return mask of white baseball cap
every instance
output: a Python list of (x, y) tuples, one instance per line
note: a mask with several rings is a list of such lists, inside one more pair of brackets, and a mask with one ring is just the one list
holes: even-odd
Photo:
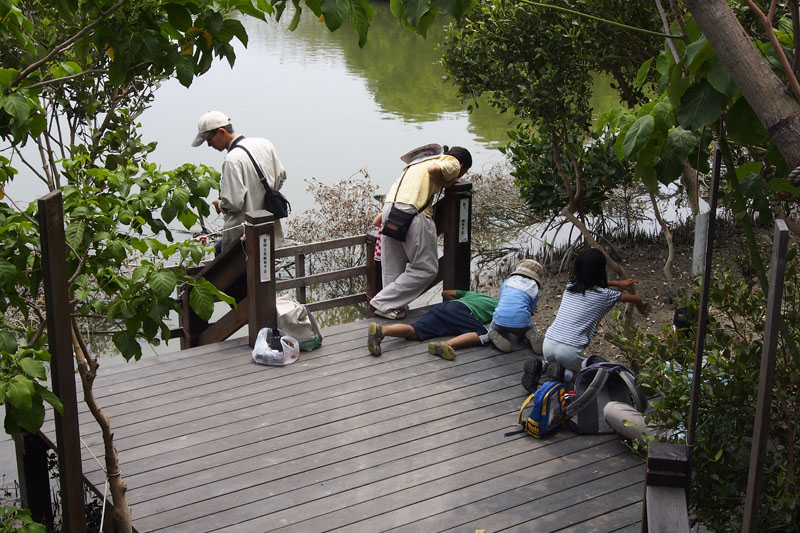
[(209, 132), (228, 125), (230, 124), (230, 120), (224, 113), (217, 111), (209, 111), (201, 116), (198, 122), (198, 133), (190, 146), (196, 147), (204, 143), (207, 139)]

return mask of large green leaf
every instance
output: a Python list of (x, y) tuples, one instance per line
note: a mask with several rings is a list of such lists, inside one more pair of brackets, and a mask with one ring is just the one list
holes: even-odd
[(655, 121), (654, 126), (656, 131), (662, 133), (662, 134), (670, 129), (674, 124), (673, 109), (671, 104), (662, 101), (655, 104), (655, 105), (650, 113), (653, 117)]
[(654, 129), (654, 119), (652, 115), (645, 115), (636, 120), (631, 126), (626, 133), (623, 148), (623, 155), (625, 160), (635, 160), (640, 150), (647, 142)]
[(681, 160), (685, 159), (697, 145), (697, 138), (694, 133), (679, 126), (670, 130), (667, 136), (667, 142), (666, 149), (671, 156)]
[(5, 98), (3, 102), (3, 109), (14, 118), (17, 124), (21, 124), (25, 122), (30, 115), (31, 111), (31, 105), (24, 96), (16, 93), (12, 93)]
[(405, 11), (406, 18), (409, 24), (416, 28), (423, 16), (427, 14), (431, 7), (431, 0), (406, 0)]
[(350, 6), (350, 0), (323, 0), (321, 6), (324, 17), (325, 24), (329, 30), (333, 31), (337, 29), (349, 18)]
[(722, 62), (716, 57), (711, 64), (711, 68), (707, 77), (710, 84), (718, 91), (729, 97), (735, 96), (738, 91), (738, 88), (730, 77)]
[(767, 136), (764, 128), (761, 122), (745, 98), (739, 97), (726, 114), (726, 125), (728, 137), (733, 142), (746, 146), (752, 146), (759, 145), (767, 142)]
[(44, 421), (45, 413), (43, 402), (37, 401), (32, 403), (28, 409), (12, 409), (13, 415), (17, 424), (28, 431), (34, 433), (40, 429)]
[(112, 340), (114, 344), (126, 360), (130, 360), (134, 356), (137, 360), (142, 356), (141, 347), (133, 334), (127, 331), (119, 331), (112, 336)]
[(201, 319), (206, 320), (210, 319), (214, 308), (214, 299), (213, 294), (209, 289), (207, 285), (211, 284), (204, 280), (199, 280), (190, 293), (189, 300), (190, 306)]
[(15, 266), (11, 263), (5, 259), (0, 258), (0, 286), (12, 287), (16, 280), (17, 270)]
[(188, 210), (184, 210), (179, 213), (177, 217), (178, 219), (183, 225), (186, 229), (190, 229), (194, 226), (196, 222), (198, 217), (192, 212)]
[(710, 44), (703, 35), (701, 38), (687, 46), (685, 55), (687, 68), (694, 73), (705, 60), (714, 55), (714, 51)]
[(154, 293), (160, 298), (168, 298), (174, 290), (178, 280), (176, 274), (169, 270), (163, 270), (151, 273), (148, 279), (149, 284)]
[(84, 222), (78, 221), (69, 224), (65, 230), (65, 237), (70, 246), (76, 249), (80, 249), (84, 238), (86, 226)]
[(10, 332), (6, 330), (0, 330), (0, 351), (5, 353), (14, 354), (18, 348), (18, 344), (14, 335)]
[(5, 86), (9, 84), (19, 73), (18, 69), (8, 68), (0, 68), (0, 86)]
[(185, 6), (176, 4), (165, 4), (164, 7), (167, 13), (169, 22), (178, 30), (185, 33), (192, 25), (192, 18), (191, 14)]
[(51, 391), (45, 387), (38, 384), (39, 383), (34, 383), (37, 394), (52, 406), (59, 414), (63, 414), (63, 405), (60, 399)]
[(191, 59), (181, 56), (180, 60), (176, 66), (176, 74), (180, 83), (187, 88), (191, 85), (195, 72), (195, 64)]
[(29, 410), (32, 405), (32, 400), (34, 393), (34, 386), (32, 381), (24, 375), (19, 374), (12, 377), (8, 384), (6, 393), (11, 404), (15, 407), (23, 411)]
[(639, 88), (643, 86), (649, 72), (652, 62), (654, 58), (651, 57), (642, 64), (637, 72), (636, 81), (636, 87)]
[(19, 364), (25, 374), (33, 378), (42, 379), (46, 379), (47, 375), (44, 366), (41, 361), (36, 360), (30, 357), (24, 357), (19, 359)]
[(725, 109), (727, 97), (715, 89), (705, 80), (703, 80), (687, 89), (681, 99), (681, 104), (677, 111), (678, 122), (684, 128), (690, 130), (698, 129), (717, 120)]
[(352, 5), (350, 19), (351, 25), (359, 36), (359, 47), (363, 47), (366, 45), (368, 32), (369, 28), (374, 12), (372, 7), (367, 0), (355, 0)]

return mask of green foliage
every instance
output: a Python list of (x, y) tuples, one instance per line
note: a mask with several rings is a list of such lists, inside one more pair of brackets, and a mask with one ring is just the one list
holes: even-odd
[(33, 520), (30, 510), (26, 509), (20, 509), (10, 505), (0, 506), (0, 531), (6, 532), (33, 533), (45, 533), (47, 530), (44, 525), (39, 524)]
[[(695, 447), (693, 451), (693, 473), (689, 500), (693, 514), (699, 522), (714, 531), (733, 531), (741, 529), (743, 502), (746, 489), (765, 323), (765, 297), (760, 286), (724, 270), (713, 278), (709, 293), (710, 309), (705, 345)], [(759, 511), (759, 530), (793, 530), (800, 518), (795, 496), (800, 488), (800, 463), (796, 460), (800, 447), (800, 420), (797, 416), (800, 393), (800, 376), (797, 372), (798, 356), (782, 335), (777, 346), (775, 377), (764, 478), (763, 496)], [(679, 305), (686, 306), (693, 328), (676, 333), (665, 329), (661, 336), (635, 334), (626, 338), (619, 332), (618, 340), (624, 344), (627, 355), (641, 368), (637, 380), (643, 391), (657, 399), (650, 401), (655, 408), (648, 422), (675, 433), (675, 438), (682, 439), (688, 422), (694, 352), (694, 325), (697, 321), (698, 291), (690, 295), (682, 295)], [(795, 342), (800, 336), (800, 279), (797, 250), (796, 246), (789, 252), (782, 309), (783, 320)]]
[[(552, 140), (548, 134), (538, 135), (527, 127), (521, 126), (508, 133), (512, 140), (503, 151), (516, 163), (512, 174), (519, 189), (521, 198), (539, 215), (544, 217), (557, 216), (569, 200), (565, 186), (555, 162)], [(599, 215), (603, 209), (603, 204), (618, 187), (632, 184), (634, 176), (631, 169), (619, 160), (614, 152), (615, 139), (605, 137), (594, 139), (587, 145), (575, 139), (571, 144), (571, 151), (576, 154), (577, 169), (571, 160), (562, 162), (570, 171), (570, 175), (580, 175), (582, 179), (582, 193), (575, 206), (576, 212), (586, 215)]]
[[(622, 98), (632, 103), (643, 99), (642, 86), (648, 69), (631, 64), (631, 57), (645, 62), (657, 52), (659, 43), (656, 39), (563, 11), (503, 0), (480, 3), (461, 23), (451, 25), (445, 46), (444, 65), (466, 101), (485, 94), (493, 106), (504, 112), (512, 112), (523, 120), (523, 124), (509, 134), (511, 142), (505, 149), (515, 167), (514, 176), (523, 196), (535, 213), (543, 216), (558, 213), (567, 203), (582, 213), (598, 213), (609, 191), (630, 182), (632, 172), (610, 152), (606, 136), (590, 132), (592, 111), (589, 105), (594, 73), (600, 71), (613, 77)], [(596, 0), (588, 3), (557, 3), (561, 7), (580, 7), (580, 11), (601, 14), (607, 18), (633, 20), (649, 29), (658, 29), (658, 15), (648, 2), (622, 6), (618, 3)]]

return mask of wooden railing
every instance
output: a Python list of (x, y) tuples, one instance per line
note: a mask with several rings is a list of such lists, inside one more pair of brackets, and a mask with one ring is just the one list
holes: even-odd
[[(212, 323), (203, 320), (190, 308), (191, 286), (183, 287), (181, 297), (182, 305), (181, 328), (173, 333), (181, 338), (181, 347), (186, 348), (222, 341), (245, 325), (249, 325), (249, 341), (252, 346), (260, 328), (277, 326), (275, 302), (277, 292), (294, 289), (296, 299), (314, 311), (366, 302), (366, 294), (376, 294), (382, 286), (380, 264), (374, 261), (376, 232), (313, 243), (274, 248), (274, 223), (272, 215), (264, 210), (245, 214), (245, 243), (233, 243), (212, 261), (190, 272), (197, 279), (203, 277), (224, 292), (246, 272), (248, 283), (247, 296), (217, 321)], [(443, 234), (443, 255), (439, 260), (439, 272), (431, 287), (442, 281), (447, 288), (468, 289), (470, 284), (471, 236), (471, 183), (459, 183), (447, 189), (441, 201), (436, 204), (435, 219), (438, 233)], [(365, 246), (365, 264), (344, 269), (310, 275), (306, 274), (306, 259), (309, 254), (361, 245)], [(307, 303), (307, 286), (351, 278), (366, 276), (366, 291), (325, 300)], [(294, 278), (277, 280), (275, 273), (276, 259), (294, 258)]]

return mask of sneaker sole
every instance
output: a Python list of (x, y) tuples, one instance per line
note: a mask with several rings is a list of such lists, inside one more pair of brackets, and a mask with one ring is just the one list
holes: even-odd
[(454, 360), (456, 355), (454, 349), (445, 343), (436, 343), (432, 342), (428, 344), (428, 348), (429, 354), (438, 356), (445, 360), (451, 361)]
[(374, 322), (370, 324), (368, 332), (368, 340), (367, 345), (369, 352), (373, 355), (377, 357), (382, 355), (381, 342), (382, 339), (379, 335), (379, 325)]
[(489, 338), (495, 346), (500, 350), (506, 353), (510, 353), (512, 351), (512, 347), (510, 341), (498, 333), (494, 331), (489, 333)]
[(521, 384), (529, 393), (533, 393), (538, 387), (538, 383), (540, 374), (537, 376), (535, 360), (529, 359), (524, 362), (523, 369), (523, 374), (521, 380)]

